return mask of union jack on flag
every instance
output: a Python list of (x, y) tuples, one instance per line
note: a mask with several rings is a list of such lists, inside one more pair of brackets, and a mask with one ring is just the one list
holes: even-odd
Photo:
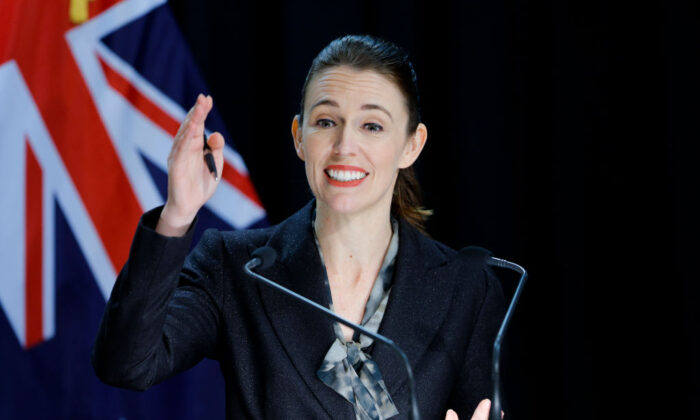
[[(0, 284), (0, 419), (67, 418), (223, 418), (223, 384), (215, 364), (207, 363), (144, 394), (114, 389), (101, 384), (94, 376), (89, 359), (90, 349), (103, 309), (118, 272), (127, 257), (132, 234), (141, 213), (164, 202), (167, 189), (167, 155), (178, 126), (199, 93), (207, 91), (165, 0), (3, 0), (0, 4), (0, 266), (4, 271)], [(221, 131), (227, 141), (223, 178), (213, 198), (200, 213), (200, 226), (240, 229), (266, 225), (265, 213), (240, 155), (235, 150), (215, 109), (208, 117), (206, 131)]]

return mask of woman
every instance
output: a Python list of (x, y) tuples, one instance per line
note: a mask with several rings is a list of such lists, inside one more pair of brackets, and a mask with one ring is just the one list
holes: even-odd
[[(164, 207), (145, 213), (138, 227), (128, 261), (120, 273), (107, 306), (94, 349), (93, 366), (103, 382), (143, 390), (207, 357), (219, 359), (226, 382), (227, 418), (346, 418), (373, 419), (408, 416), (410, 400), (404, 367), (391, 350), (322, 317), (273, 290), (255, 284), (242, 272), (254, 249), (266, 245), (278, 250), (278, 262), (260, 273), (358, 323), (393, 339), (407, 354), (414, 370), (422, 414), (427, 418), (488, 418), (490, 346), (503, 313), (503, 300), (498, 283), (483, 262), (483, 256), (451, 250), (421, 234), (425, 211), (419, 206), (417, 186), (410, 168), (424, 147), (428, 130), (419, 120), (415, 75), (407, 56), (394, 45), (369, 37), (348, 36), (331, 42), (314, 60), (303, 88), (300, 114), (293, 119), (292, 132), (296, 153), (305, 162), (306, 174), (315, 200), (280, 225), (260, 230), (228, 232), (208, 231), (186, 259), (196, 213), (214, 193), (218, 180), (210, 174), (202, 155), (202, 136), (205, 118), (212, 107), (212, 98), (200, 95), (181, 126), (169, 157), (168, 199)], [(222, 169), (224, 138), (216, 132), (208, 139), (219, 174)]]

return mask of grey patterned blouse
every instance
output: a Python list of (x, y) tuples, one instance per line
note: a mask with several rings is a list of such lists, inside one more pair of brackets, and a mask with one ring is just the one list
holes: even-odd
[[(374, 339), (355, 333), (351, 341), (346, 341), (337, 321), (334, 326), (336, 337), (317, 372), (317, 376), (328, 386), (353, 404), (357, 420), (377, 420), (389, 418), (399, 414), (389, 394), (377, 365), (365, 351), (372, 344)], [(395, 259), (398, 252), (398, 221), (392, 218), (393, 234), (381, 268), (369, 296), (361, 325), (376, 334), (383, 318), (391, 289)], [(329, 307), (333, 310), (332, 298), (327, 274), (323, 280), (329, 297)], [(323, 272), (326, 273), (322, 252), (317, 238), (315, 238), (321, 261), (324, 266)]]

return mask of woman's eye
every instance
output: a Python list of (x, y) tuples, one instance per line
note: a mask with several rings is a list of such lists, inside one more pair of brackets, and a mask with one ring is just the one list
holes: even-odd
[(364, 128), (370, 131), (371, 132), (381, 132), (383, 129), (384, 128), (380, 125), (376, 123), (366, 123), (368, 124), (364, 124)]
[(319, 119), (316, 124), (318, 126), (321, 128), (330, 128), (334, 126), (335, 126), (335, 122), (329, 119)]

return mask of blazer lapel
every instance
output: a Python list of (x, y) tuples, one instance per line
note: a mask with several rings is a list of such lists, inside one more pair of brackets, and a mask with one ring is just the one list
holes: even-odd
[[(327, 351), (335, 338), (332, 321), (313, 309), (276, 290), (262, 284), (258, 286), (265, 310), (287, 355), (314, 396), (332, 418), (336, 418), (344, 414), (353, 415), (352, 406), (345, 400), (317, 378), (316, 373)], [(312, 201), (301, 210), (282, 223), (271, 237), (267, 244), (278, 252), (278, 261), (266, 270), (258, 270), (260, 274), (297, 293), (328, 308), (329, 298), (323, 283), (325, 276), (311, 228)]]
[[(421, 234), (404, 220), (401, 220), (399, 234), (399, 246), (393, 283), (385, 314), (378, 332), (392, 340), (405, 352), (414, 371), (419, 361), (436, 334), (446, 315), (454, 282), (446, 275), (441, 276), (438, 268), (444, 266), (449, 261), (433, 242)], [(382, 343), (376, 343), (371, 356), (379, 367), (390, 394), (394, 396), (407, 379), (407, 374), (403, 361), (393, 349)]]

